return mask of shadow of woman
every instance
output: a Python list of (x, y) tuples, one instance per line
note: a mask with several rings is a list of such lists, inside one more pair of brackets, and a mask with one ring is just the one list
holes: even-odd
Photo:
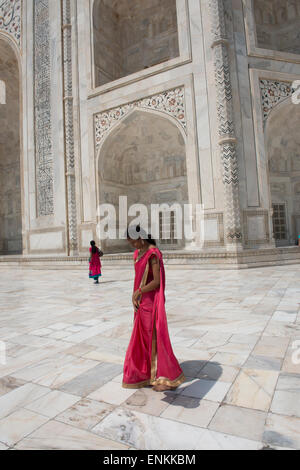
[(201, 400), (205, 398), (216, 384), (221, 376), (223, 371), (222, 367), (218, 362), (214, 362), (191, 360), (193, 361), (186, 361), (180, 364), (187, 380), (175, 390), (167, 391), (164, 392), (165, 396), (162, 401), (168, 402), (171, 406), (179, 406), (187, 409), (190, 408), (199, 408)]

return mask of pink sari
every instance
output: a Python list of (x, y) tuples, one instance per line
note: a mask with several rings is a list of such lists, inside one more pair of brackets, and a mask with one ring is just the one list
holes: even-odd
[(158, 259), (160, 264), (160, 287), (154, 291), (142, 295), (142, 297), (138, 311), (135, 313), (134, 326), (129, 346), (126, 355), (124, 366), (123, 388), (141, 388), (148, 385), (165, 385), (176, 388), (186, 379), (173, 352), (169, 336), (165, 306), (165, 274), (162, 256), (161, 252), (156, 248), (151, 248), (138, 260), (138, 251), (134, 253), (135, 269), (135, 273), (134, 292), (153, 280), (152, 268), (150, 262), (150, 258), (155, 255)]

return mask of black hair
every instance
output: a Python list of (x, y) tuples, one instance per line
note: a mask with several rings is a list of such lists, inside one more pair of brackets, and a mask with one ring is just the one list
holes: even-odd
[(93, 254), (97, 253), (97, 249), (95, 241), (91, 241), (90, 244), (92, 248), (92, 252)]
[(138, 226), (129, 226), (127, 230), (127, 239), (136, 240), (140, 239), (144, 240), (151, 245), (157, 246), (156, 245), (156, 241), (152, 238), (151, 234), (147, 234), (146, 231), (141, 228), (140, 225), (136, 225)]

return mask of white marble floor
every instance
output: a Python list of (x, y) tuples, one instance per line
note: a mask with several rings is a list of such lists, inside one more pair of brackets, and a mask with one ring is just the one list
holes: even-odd
[[(137, 391), (121, 389), (122, 366), (132, 327), (131, 295), (133, 272), (128, 269), (104, 269), (104, 275), (99, 286), (94, 285), (83, 271), (0, 270), (0, 449), (191, 449), (300, 449), (300, 350), (300, 282), (300, 266), (287, 266), (238, 271), (192, 270), (167, 269), (167, 308), (171, 338), (175, 352), (188, 379), (176, 392), (156, 393), (149, 388)], [(2, 350), (6, 348), (6, 362)]]

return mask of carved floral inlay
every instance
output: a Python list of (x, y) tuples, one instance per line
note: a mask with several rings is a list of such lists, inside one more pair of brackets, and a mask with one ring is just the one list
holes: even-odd
[(265, 122), (274, 106), (285, 99), (291, 96), (295, 90), (290, 83), (272, 80), (265, 79), (261, 79), (260, 84), (262, 104), (263, 118)]
[(0, 31), (3, 31), (13, 36), (13, 37), (18, 44), (20, 44), (21, 32), (21, 0), (0, 0)]
[(95, 136), (96, 148), (99, 147), (103, 139), (112, 127), (134, 109), (138, 109), (142, 108), (155, 110), (169, 115), (175, 118), (181, 125), (186, 132), (185, 96), (183, 88), (176, 88), (144, 99), (138, 100), (133, 102), (95, 115)]

